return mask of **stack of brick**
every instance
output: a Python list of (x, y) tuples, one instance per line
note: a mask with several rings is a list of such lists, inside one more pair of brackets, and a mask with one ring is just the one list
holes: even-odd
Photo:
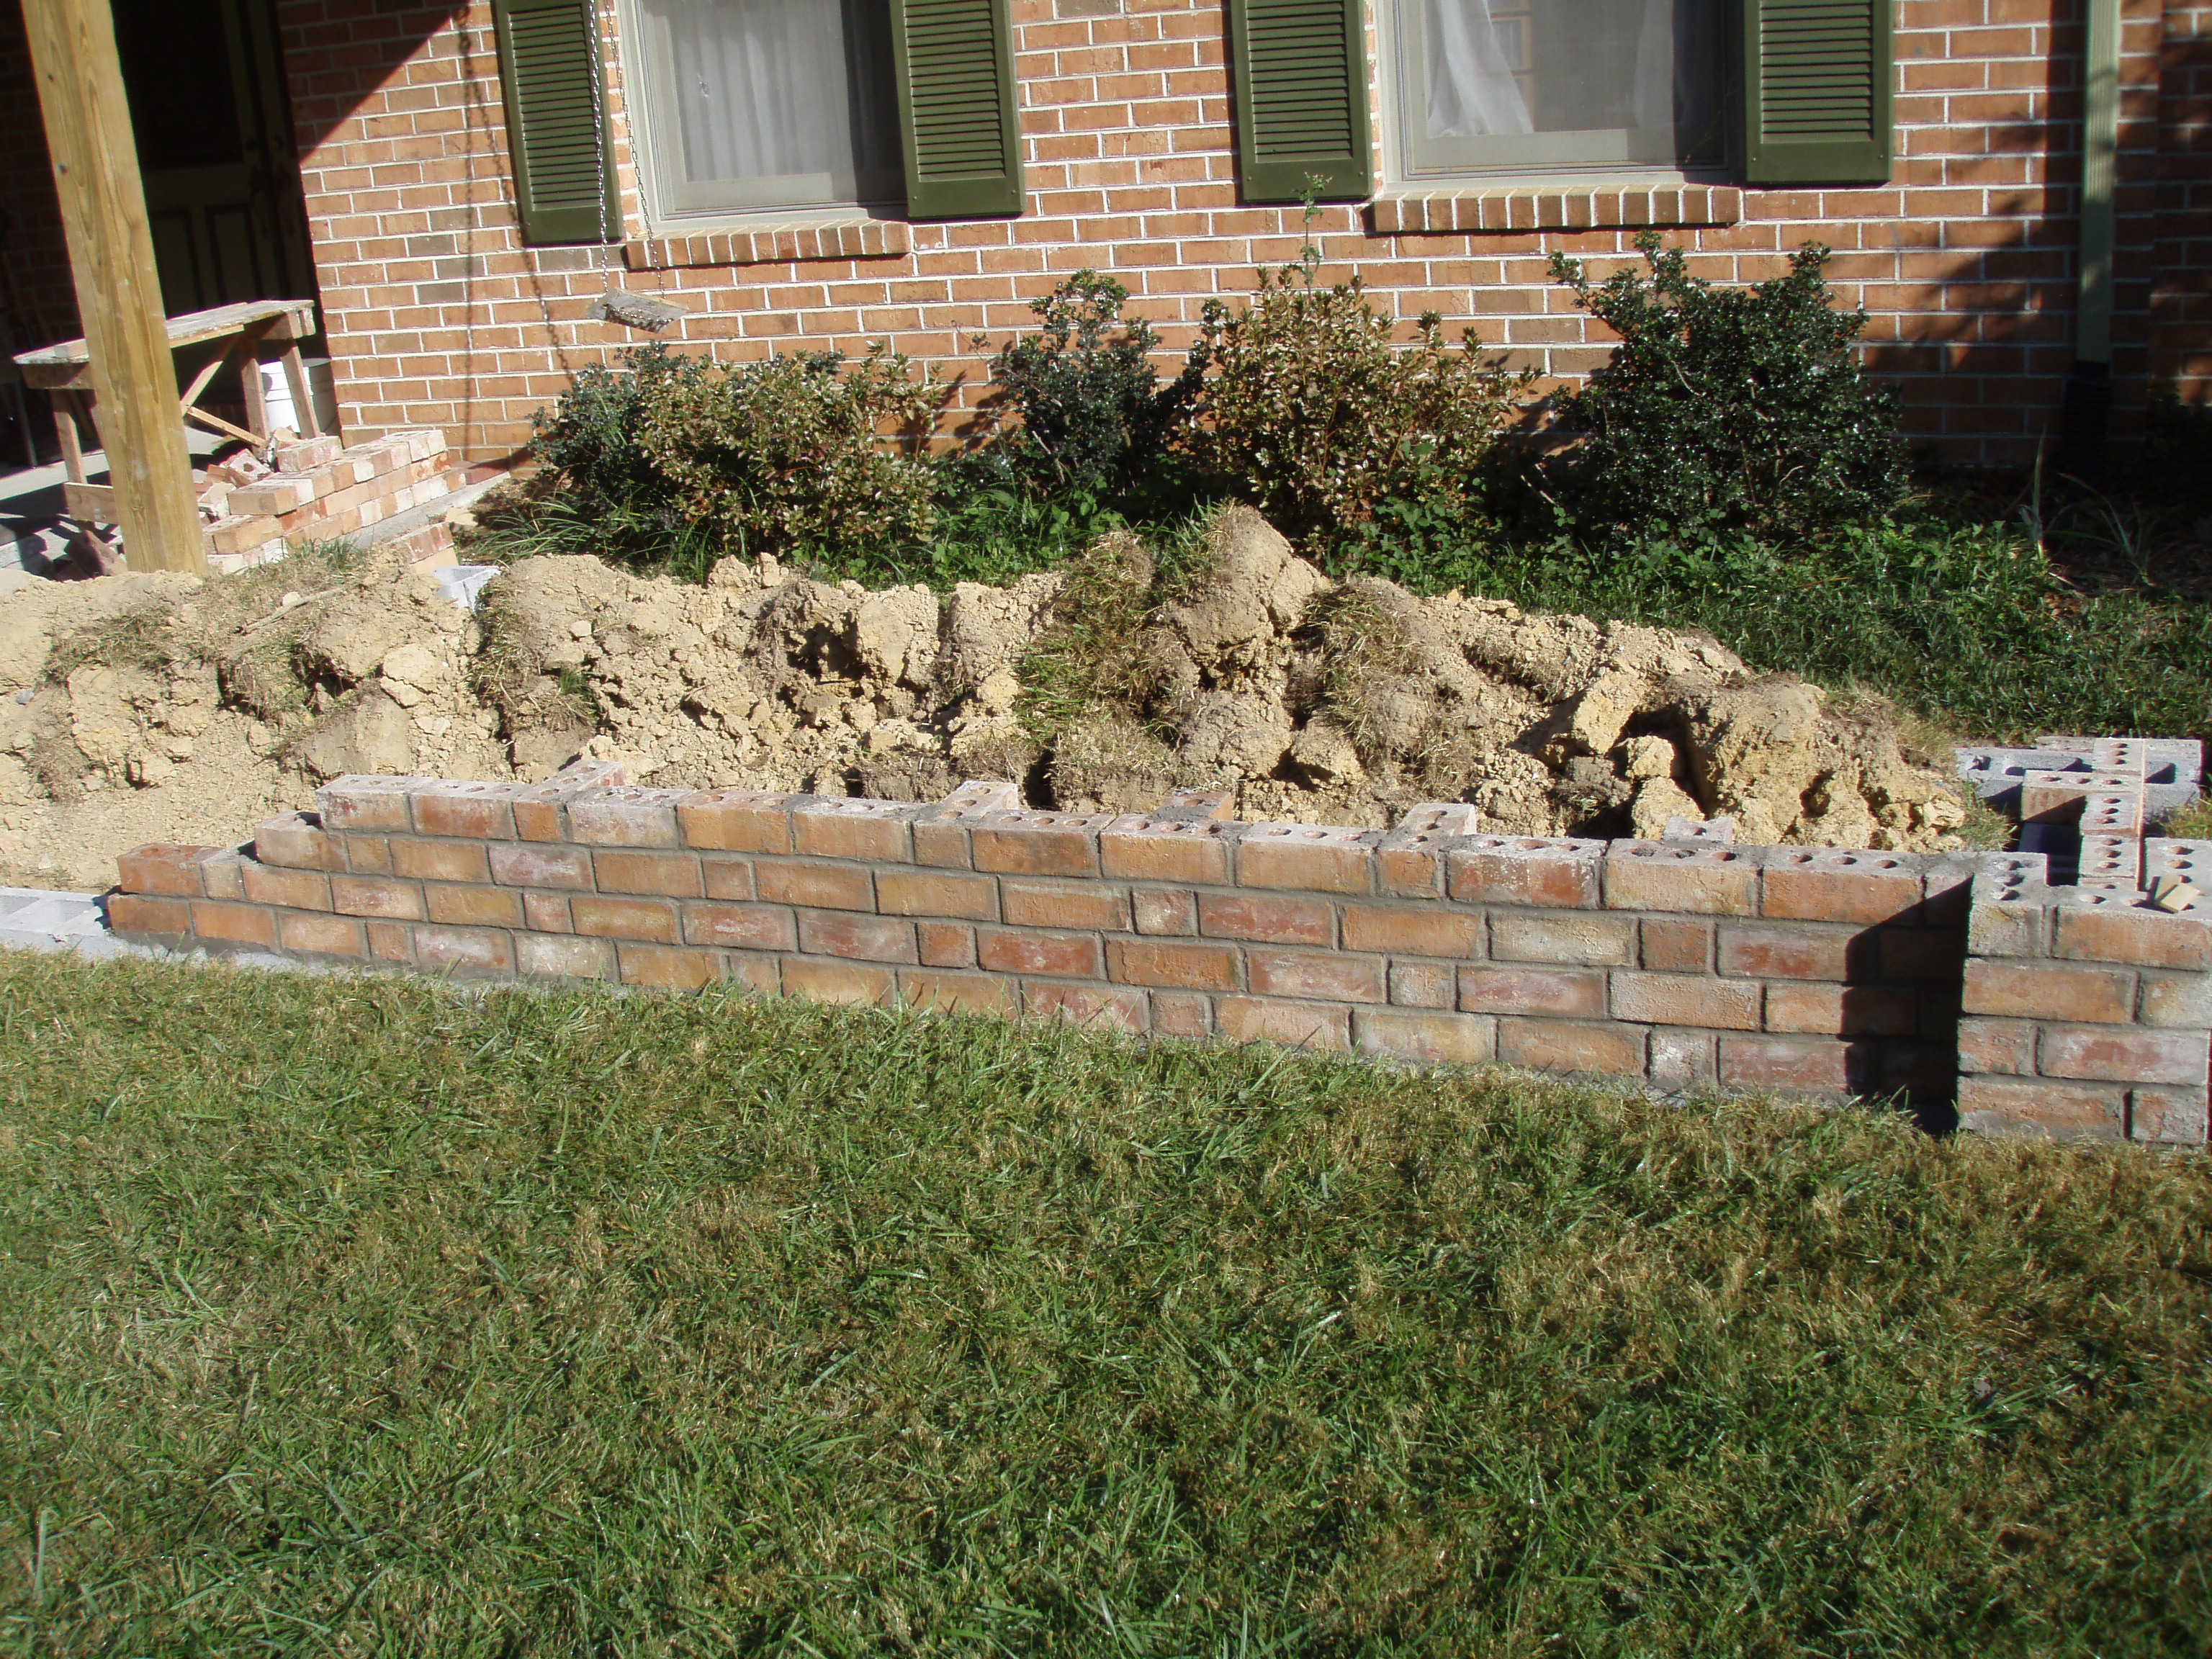
[[(1694, 840), (1610, 842), (1478, 835), (1469, 807), (1420, 806), (1390, 832), (1220, 820), (1226, 797), (1177, 799), (1151, 816), (1091, 816), (1018, 810), (1011, 785), (971, 784), (933, 805), (807, 795), (630, 787), (611, 767), (580, 765), (539, 786), (349, 776), (320, 791), (318, 812), (271, 820), (241, 849), (144, 848), (125, 858), (109, 915), (118, 932), (161, 943), (252, 949), (398, 969), (690, 989), (724, 981), (769, 995), (1064, 1018), (1163, 1036), (1274, 1041), (1426, 1063), (1498, 1060), (1546, 1071), (1635, 1078), (1670, 1091), (1709, 1084), (1825, 1096), (1863, 1092), (1950, 1099), (1960, 1073), (1959, 1016), (1972, 883), (1986, 894), (1974, 923), (1979, 958), (2057, 967), (2052, 987), (2094, 961), (2102, 1001), (2066, 1001), (2031, 984), (2016, 1006), (1974, 1008), (1971, 1110), (1978, 1125), (2172, 1139), (2203, 1135), (2205, 1032), (2185, 1024), (2212, 994), (2200, 918), (2138, 915), (2095, 890), (2044, 900), (2036, 859), (1735, 847), (1710, 825)], [(2119, 1059), (2079, 1032), (2138, 1022), (2160, 1060)], [(2075, 1096), (2091, 1077), (2106, 1109), (2089, 1114)], [(2025, 1069), (2004, 1073), (1989, 1057), (2026, 1053)], [(2039, 927), (1989, 922), (2039, 907)]]
[(2206, 1141), (2208, 1061), (2212, 1060), (2212, 901), (2194, 897), (2169, 910), (2142, 888), (2161, 877), (2212, 872), (2212, 842), (2085, 836), (2081, 883), (2053, 887), (2043, 857), (2028, 854), (1990, 860), (1973, 884), (1960, 1042), (1961, 1122), (1988, 1132), (2037, 1127), (2049, 1133), (2200, 1145)]
[[(422, 428), (392, 434), (343, 450), (335, 438), (308, 440), (277, 450), (275, 473), (228, 490), (221, 516), (205, 529), (210, 563), (217, 571), (231, 571), (275, 560), (300, 541), (355, 536), (416, 507), (441, 499), (462, 486), (464, 473), (441, 430)], [(439, 525), (410, 539), (409, 555), (416, 561), (441, 556), (451, 548), (450, 536)]]

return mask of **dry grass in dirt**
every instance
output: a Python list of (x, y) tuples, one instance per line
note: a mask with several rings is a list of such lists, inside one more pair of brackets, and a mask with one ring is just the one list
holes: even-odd
[(0, 1377), (0, 1650), (18, 1653), (884, 1653), (2166, 1655), (2212, 1642), (2212, 1162), (2131, 1147), (1931, 1140), (1884, 1113), (1698, 1100), (1680, 1107), (1503, 1075), (1417, 1078), (1270, 1051), (1138, 1046), (1054, 1030), (738, 1000), (454, 994), (436, 986), (10, 957), (0, 972), (0, 1292), (10, 1310)]

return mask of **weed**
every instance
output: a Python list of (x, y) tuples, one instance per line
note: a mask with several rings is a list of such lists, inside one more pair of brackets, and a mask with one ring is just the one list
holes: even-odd
[(2212, 840), (2212, 799), (2200, 796), (2191, 802), (2167, 813), (2158, 825), (2157, 833), (2166, 837), (2188, 840)]

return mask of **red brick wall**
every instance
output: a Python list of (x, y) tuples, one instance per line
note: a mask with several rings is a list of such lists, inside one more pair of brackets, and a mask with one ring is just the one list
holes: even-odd
[(2212, 5), (2178, 0), (2166, 9), (2161, 58), (2156, 239), (2153, 260), (2151, 371), (2154, 383), (2174, 383), (2193, 401), (2203, 401), (2212, 386)]
[[(539, 785), (342, 778), (319, 793), (319, 812), (273, 819), (240, 850), (148, 847), (124, 858), (108, 915), (118, 932), (168, 943), (269, 951), (368, 966), (684, 989), (726, 983), (766, 995), (1075, 1019), (1152, 1036), (1284, 1042), (1425, 1063), (1503, 1061), (1542, 1070), (1626, 1077), (1674, 1091), (1716, 1085), (1793, 1093), (1953, 1096), (1983, 1127), (2203, 1143), (2212, 1016), (2212, 913), (2166, 915), (2124, 882), (2051, 890), (2041, 856), (1890, 854), (1673, 842), (1589, 842), (1474, 834), (1471, 807), (1416, 806), (1392, 832), (1215, 821), (1199, 803), (1136, 817), (1016, 811), (1012, 785), (970, 784), (938, 805), (623, 786), (617, 766), (583, 763)], [(2143, 846), (2143, 877), (2203, 868), (2212, 844), (2153, 840)]]
[[(1296, 211), (1237, 204), (1220, 0), (1014, 0), (1030, 207), (1018, 220), (911, 226), (909, 251), (875, 257), (797, 258), (791, 239), (647, 249), (625, 142), (621, 160), (632, 262), (677, 268), (606, 270), (595, 251), (524, 249), (514, 233), (489, 6), (410, 11), (368, 0), (282, 0), (323, 283), (349, 422), (370, 428), (442, 423), (480, 456), (514, 447), (571, 371), (638, 337), (582, 314), (608, 281), (664, 295), (696, 313), (670, 337), (731, 359), (802, 343), (857, 349), (878, 334), (978, 389), (985, 375), (971, 333), (1000, 341), (1029, 322), (1025, 301), (1085, 263), (1111, 268), (1179, 344), (1206, 296), (1249, 291), (1254, 264), (1290, 258), (1300, 242)], [(1682, 227), (1705, 275), (1739, 282), (1771, 274), (1801, 240), (1827, 241), (1842, 296), (1870, 310), (1870, 361), (1902, 386), (1913, 430), (1971, 461), (2022, 459), (2048, 426), (2069, 361), (2080, 139), (2080, 0), (1901, 0), (1897, 177), (1884, 189), (1742, 191), (1740, 221)], [(1333, 270), (1360, 270), (1380, 299), (1407, 318), (1432, 306), (1552, 374), (1572, 377), (1600, 358), (1602, 345), (1543, 274), (1548, 254), (1621, 255), (1630, 228), (1378, 233), (1371, 211), (1335, 207), (1322, 221)], [(2208, 12), (2126, 0), (2118, 372), (2138, 388), (2148, 359), (2154, 248), (2186, 237), (2179, 216), (2157, 210), (2175, 188), (2160, 125), (2191, 96)], [(2202, 362), (2194, 321), (2160, 279), (2160, 365)], [(1680, 198), (1664, 194), (1625, 212), (1684, 219)], [(1517, 222), (1548, 204), (1533, 195), (1504, 210)], [(1425, 221), (1386, 207), (1379, 223)]]

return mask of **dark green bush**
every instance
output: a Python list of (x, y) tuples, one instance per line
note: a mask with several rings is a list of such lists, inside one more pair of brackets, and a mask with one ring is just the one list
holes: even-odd
[(1578, 304), (1622, 337), (1608, 363), (1560, 403), (1560, 428), (1583, 440), (1546, 467), (1548, 489), (1582, 532), (1699, 537), (1737, 532), (1788, 540), (1879, 518), (1897, 505), (1907, 484), (1907, 459), (1893, 395), (1869, 383), (1852, 355), (1866, 315), (1834, 308), (1822, 272), (1829, 251), (1814, 243), (1799, 249), (1788, 275), (1747, 287), (1716, 287), (1687, 273), (1684, 254), (1648, 231), (1637, 239), (1650, 275), (1630, 266), (1595, 284), (1579, 261), (1555, 254), (1552, 274), (1573, 289)]
[(1316, 281), (1320, 253), (1310, 245), (1301, 262), (1259, 275), (1259, 291), (1240, 312), (1210, 300), (1186, 375), (1207, 369), (1185, 427), (1187, 447), (1200, 465), (1316, 554), (1370, 520), (1384, 501), (1415, 501), (1432, 518), (1455, 520), (1468, 509), (1477, 473), (1529, 378), (1484, 362), (1471, 327), (1455, 350), (1445, 345), (1440, 318), (1425, 313), (1411, 345), (1393, 343), (1397, 324), (1370, 301), (1358, 278), (1325, 288)]
[(732, 368), (674, 356), (658, 344), (628, 350), (618, 369), (588, 368), (578, 375), (551, 415), (538, 414), (533, 447), (550, 475), (513, 539), (543, 541), (545, 549), (672, 560), (702, 570), (722, 553), (767, 550), (845, 561), (926, 541), (933, 526), (936, 474), (913, 439), (932, 422), (944, 398), (934, 376), (915, 377), (908, 359), (880, 343), (849, 368), (840, 353), (804, 353)]
[(1007, 451), (1012, 465), (1023, 481), (1038, 495), (1069, 491), (1100, 495), (1128, 489), (1165, 463), (1167, 440), (1196, 386), (1192, 370), (1161, 388), (1150, 356), (1159, 345), (1150, 322), (1120, 316), (1129, 291), (1112, 277), (1085, 269), (1030, 305), (1042, 325), (1040, 333), (1022, 338), (992, 359), (992, 375), (1023, 421)]

